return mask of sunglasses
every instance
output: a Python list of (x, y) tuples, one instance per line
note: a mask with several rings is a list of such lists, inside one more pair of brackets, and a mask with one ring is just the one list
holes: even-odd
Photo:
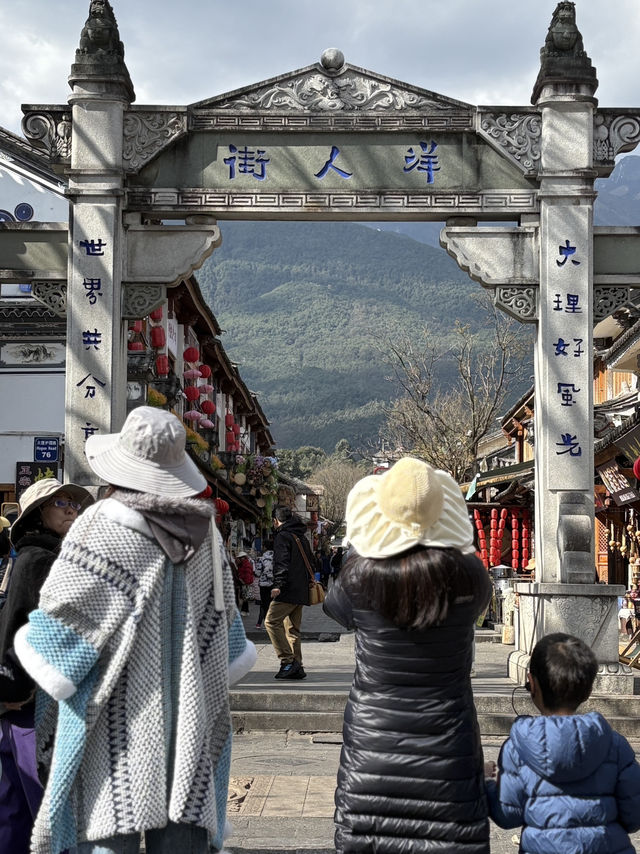
[(54, 506), (58, 508), (64, 508), (69, 507), (74, 510), (78, 512), (80, 511), (82, 504), (74, 501), (61, 499), (55, 499), (50, 506)]

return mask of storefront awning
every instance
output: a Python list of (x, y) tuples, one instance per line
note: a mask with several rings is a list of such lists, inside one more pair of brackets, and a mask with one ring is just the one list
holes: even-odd
[(525, 462), (491, 470), (479, 476), (476, 482), (476, 491), (489, 486), (493, 486), (504, 485), (522, 477), (529, 477), (533, 476), (534, 468), (534, 461), (530, 460)]

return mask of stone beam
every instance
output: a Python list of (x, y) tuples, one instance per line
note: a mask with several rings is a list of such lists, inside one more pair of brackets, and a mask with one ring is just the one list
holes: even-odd
[[(220, 228), (213, 222), (188, 222), (183, 226), (143, 225), (139, 224), (129, 225), (126, 229), (126, 251), (122, 281), (129, 285), (161, 284), (170, 286), (193, 274), (221, 242)], [(54, 283), (66, 282), (68, 261), (68, 229), (65, 223), (30, 223), (0, 223), (0, 282), (11, 283), (49, 282)]]

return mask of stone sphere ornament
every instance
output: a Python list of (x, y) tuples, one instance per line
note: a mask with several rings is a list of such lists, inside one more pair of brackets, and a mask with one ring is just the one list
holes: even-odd
[(336, 48), (329, 48), (324, 50), (321, 56), (321, 65), (328, 71), (338, 71), (344, 66), (345, 60), (343, 52)]

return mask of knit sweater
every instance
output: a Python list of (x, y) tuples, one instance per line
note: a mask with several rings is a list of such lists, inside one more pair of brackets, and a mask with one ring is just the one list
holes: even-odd
[[(215, 526), (195, 554), (185, 564), (172, 565), (140, 512), (111, 498), (90, 507), (72, 527), (42, 589), (39, 606), (16, 636), (16, 651), (24, 667), (59, 704), (59, 721), (50, 775), (32, 838), (32, 854), (56, 854), (79, 843), (165, 826), (169, 820), (208, 828), (214, 849), (221, 848), (224, 829), (231, 742), (228, 682), (241, 677), (255, 662), (255, 648), (246, 639), (236, 607), (231, 573)], [(176, 642), (176, 632), (167, 632), (167, 578), (181, 572), (182, 631), (178, 634), (179, 655), (167, 647)], [(167, 662), (181, 661), (173, 689), (166, 687)], [(202, 513), (203, 502), (181, 500), (182, 513)], [(167, 721), (167, 692), (174, 690), (178, 708)]]

